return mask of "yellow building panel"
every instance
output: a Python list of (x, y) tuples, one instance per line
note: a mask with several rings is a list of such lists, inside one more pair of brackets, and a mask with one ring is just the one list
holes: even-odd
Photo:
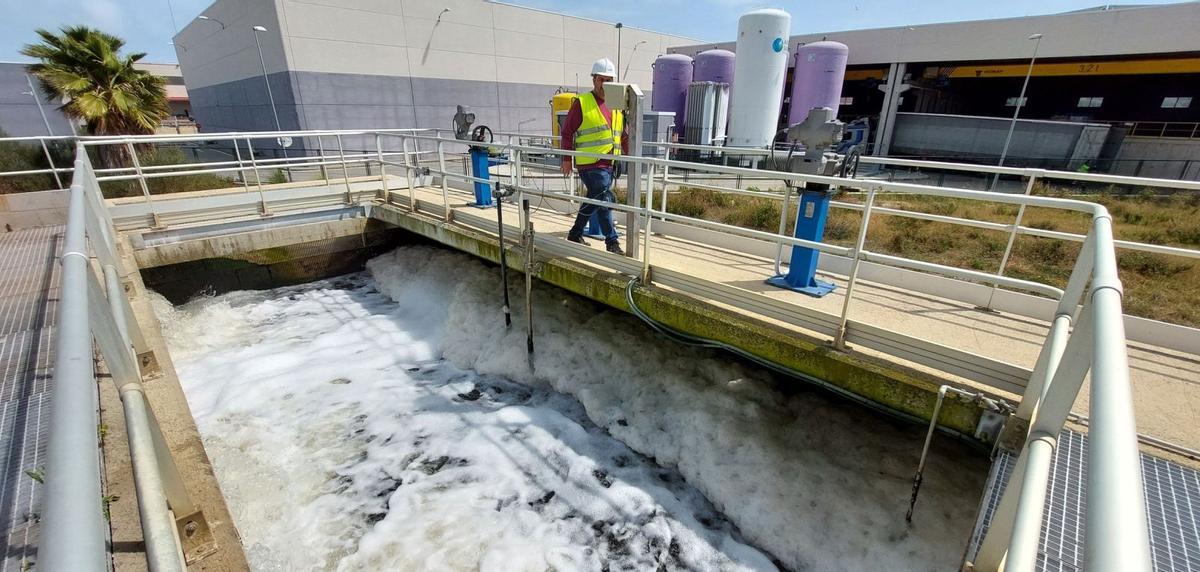
[[(1036, 63), (1032, 72), (1032, 76), (1092, 76), (1200, 73), (1200, 58), (1177, 58), (1171, 59), (1119, 60), (1058, 63)], [(1024, 77), (1028, 69), (1028, 64), (990, 64), (975, 66), (954, 66), (939, 68), (926, 68), (925, 76), (930, 77), (942, 75), (952, 78), (991, 77)]]
[(886, 75), (887, 68), (879, 68), (875, 69), (850, 69), (845, 72), (844, 81), (851, 81), (871, 79), (883, 80)]

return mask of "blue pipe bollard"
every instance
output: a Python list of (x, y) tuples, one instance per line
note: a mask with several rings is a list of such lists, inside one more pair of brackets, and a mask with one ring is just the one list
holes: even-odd
[[(767, 284), (817, 297), (822, 297), (837, 288), (833, 283), (817, 280), (815, 276), (819, 257), (819, 251), (805, 247), (793, 246), (791, 258), (787, 274), (775, 276), (767, 280)], [(830, 202), (830, 193), (826, 190), (805, 189), (801, 193), (800, 203), (797, 208), (797, 222), (794, 234), (795, 238), (818, 242), (822, 240)]]
[[(472, 175), (480, 179), (491, 180), (489, 175), (491, 162), (487, 149), (483, 147), (471, 146), (469, 152), (472, 168)], [(474, 181), (474, 194), (475, 202), (470, 205), (480, 208), (487, 208), (493, 205), (491, 184)]]

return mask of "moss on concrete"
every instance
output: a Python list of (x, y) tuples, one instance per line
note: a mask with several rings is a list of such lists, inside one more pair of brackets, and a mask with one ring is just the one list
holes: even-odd
[[(930, 419), (939, 386), (946, 382), (931, 375), (866, 355), (834, 350), (823, 341), (741, 313), (716, 306), (687, 295), (652, 287), (638, 287), (633, 295), (639, 308), (653, 318), (677, 330), (726, 343), (809, 376), (826, 381), (867, 399), (924, 419)], [(623, 311), (630, 311), (624, 296), (628, 277), (560, 258), (539, 257), (535, 276), (540, 280)], [(376, 207), (372, 215), (414, 233), (430, 238), (450, 247), (495, 263), (499, 263), (499, 243), (495, 237), (462, 227), (451, 225), (419, 213), (414, 215), (398, 208)], [(948, 398), (943, 407), (939, 424), (972, 435), (982, 412), (976, 405)], [(523, 251), (510, 246), (507, 265), (518, 271), (524, 270)]]

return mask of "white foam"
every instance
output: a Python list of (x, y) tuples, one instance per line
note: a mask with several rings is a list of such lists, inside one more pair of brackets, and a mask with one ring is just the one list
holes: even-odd
[(437, 283), (462, 271), (431, 255), (432, 268), (413, 270), (396, 302), (377, 292), (366, 275), (259, 293), (238, 292), (173, 308), (160, 298), (156, 306), (178, 373), (255, 570), (466, 570), (557, 570), (654, 567), (743, 570), (773, 569), (770, 558), (741, 542), (732, 526), (674, 471), (656, 466), (590, 423), (576, 400), (544, 387), (532, 388), (498, 377), (480, 375), (439, 360), (442, 331), (452, 327), (444, 297), (471, 290), (471, 282), (445, 288)]
[(665, 341), (631, 318), (548, 287), (535, 288), (535, 360), (527, 361), (519, 288), (513, 289), (514, 329), (506, 333), (499, 307), (498, 272), (466, 256), (424, 246), (399, 249), (368, 262), (370, 274), (261, 293), (240, 292), (159, 310), (181, 380), (254, 566), (258, 570), (329, 569), (598, 569), (604, 561), (616, 568), (772, 569), (761, 548), (788, 568), (800, 570), (945, 569), (957, 568), (974, 516), (986, 463), (978, 457), (950, 459), (941, 446), (935, 446), (911, 530), (903, 523), (911, 479), (923, 433), (806, 389), (783, 396), (764, 376), (713, 352), (694, 350)]

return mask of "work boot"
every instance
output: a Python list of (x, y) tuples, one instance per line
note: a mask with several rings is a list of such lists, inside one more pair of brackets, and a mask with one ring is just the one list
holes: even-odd
[(582, 236), (574, 236), (568, 235), (567, 240), (584, 246), (588, 246), (590, 244), (584, 240)]
[(611, 243), (606, 243), (606, 250), (610, 253), (622, 256), (625, 254), (621, 247), (619, 243), (615, 242)]

